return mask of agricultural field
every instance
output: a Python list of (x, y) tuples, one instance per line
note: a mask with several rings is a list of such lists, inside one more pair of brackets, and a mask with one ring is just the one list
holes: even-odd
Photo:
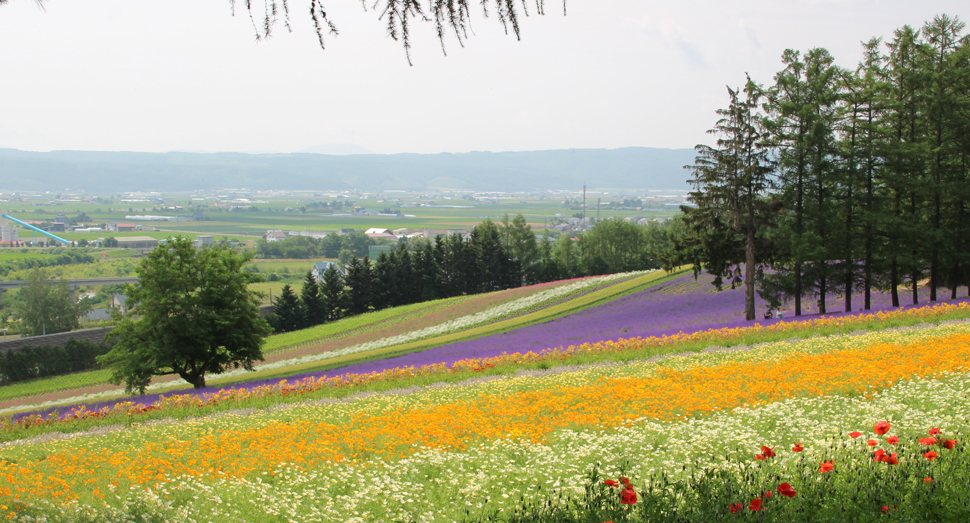
[[(216, 521), (671, 521), (782, 521), (967, 521), (970, 513), (965, 503), (970, 466), (965, 444), (970, 432), (970, 303), (966, 300), (868, 312), (742, 322), (737, 292), (711, 293), (688, 276), (652, 273), (581, 285), (565, 282), (475, 307), (474, 296), (386, 311), (270, 341), (267, 353), (285, 355), (328, 344), (348, 333), (358, 336), (400, 326), (416, 341), (458, 335), (455, 342), (331, 369), (202, 390), (64, 409), (8, 419), (0, 431), (0, 497), (10, 519), (28, 521)], [(467, 311), (456, 319), (463, 329), (420, 335), (419, 318), (449, 325), (440, 311)], [(359, 358), (384, 349), (372, 347), (345, 353)], [(484, 328), (490, 332), (465, 341), (461, 333)]]
[[(352, 195), (345, 200), (364, 209), (378, 211), (388, 208), (409, 216), (399, 218), (370, 215), (348, 215), (346, 209), (335, 212), (314, 208), (312, 204), (318, 201), (328, 202), (337, 198), (298, 192), (292, 196), (259, 197), (254, 200), (255, 211), (231, 211), (223, 207), (216, 207), (213, 201), (200, 201), (178, 194), (160, 195), (160, 200), (129, 202), (113, 199), (108, 203), (70, 202), (51, 201), (40, 207), (31, 207), (13, 202), (9, 214), (24, 220), (53, 220), (58, 213), (73, 217), (83, 212), (96, 223), (126, 222), (125, 216), (142, 214), (161, 215), (190, 214), (198, 209), (206, 215), (207, 221), (159, 222), (137, 222), (159, 231), (112, 233), (65, 233), (57, 235), (69, 240), (93, 240), (99, 237), (148, 236), (162, 239), (176, 233), (192, 238), (203, 234), (230, 239), (251, 240), (261, 237), (268, 230), (302, 230), (333, 231), (343, 229), (364, 230), (375, 227), (381, 228), (438, 229), (472, 227), (486, 218), (499, 221), (507, 214), (512, 217), (521, 212), (534, 228), (549, 224), (558, 217), (570, 217), (579, 209), (564, 206), (562, 196), (508, 198), (487, 203), (439, 194), (422, 194), (394, 195), (366, 194)], [(626, 208), (613, 208), (603, 205), (599, 215), (625, 217), (630, 216), (671, 217), (678, 210), (661, 205), (642, 211)], [(605, 202), (631, 196), (620, 189), (597, 193)], [(596, 202), (591, 191), (587, 215), (596, 216)], [(168, 209), (175, 206), (181, 206), (180, 210)]]

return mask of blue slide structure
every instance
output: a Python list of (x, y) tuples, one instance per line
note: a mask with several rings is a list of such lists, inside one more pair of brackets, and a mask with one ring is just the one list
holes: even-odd
[(2, 214), (1, 216), (6, 219), (14, 222), (22, 226), (51, 238), (64, 244), (70, 246), (71, 242), (41, 229), (35, 226), (29, 224), (23, 221), (6, 214)]

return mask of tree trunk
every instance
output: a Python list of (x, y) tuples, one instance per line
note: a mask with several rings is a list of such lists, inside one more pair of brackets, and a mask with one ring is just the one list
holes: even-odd
[(754, 231), (750, 228), (747, 234), (746, 251), (745, 286), (746, 286), (745, 305), (746, 321), (755, 320), (755, 250)]
[(827, 283), (827, 276), (823, 273), (820, 278), (819, 283), (819, 296), (820, 296), (818, 304), (819, 308), (819, 314), (826, 314), (826, 305)]
[(890, 281), (892, 304), (893, 308), (898, 308), (900, 306), (900, 302), (898, 289), (899, 281), (897, 259), (896, 261), (895, 256), (892, 260), (890, 270)]
[(918, 304), (919, 300), (918, 295), (918, 271), (913, 271), (911, 275), (912, 285), (912, 304), (914, 305)]

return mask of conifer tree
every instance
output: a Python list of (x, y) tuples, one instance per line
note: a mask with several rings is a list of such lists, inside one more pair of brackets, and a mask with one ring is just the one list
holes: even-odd
[(772, 164), (770, 159), (763, 114), (760, 109), (764, 93), (761, 87), (749, 79), (742, 90), (728, 89), (730, 101), (728, 108), (716, 111), (721, 118), (709, 133), (718, 136), (716, 146), (699, 145), (695, 148), (698, 154), (694, 165), (689, 167), (694, 177), (690, 182), (695, 187), (688, 199), (698, 207), (687, 210), (694, 228), (706, 241), (711, 231), (721, 231), (716, 235), (728, 240), (731, 249), (724, 253), (710, 251), (711, 244), (703, 244), (708, 253), (707, 258), (723, 262), (713, 267), (716, 271), (728, 265), (736, 265), (740, 257), (730, 252), (743, 252), (745, 296), (745, 315), (747, 320), (755, 319), (755, 279), (759, 262), (758, 237), (771, 223), (779, 207), (770, 199)]
[(324, 271), (323, 280), (319, 285), (320, 289), (319, 293), (323, 304), (323, 316), (325, 321), (330, 322), (335, 321), (343, 317), (345, 308), (344, 301), (344, 284), (343, 277), (333, 264)]
[(280, 295), (276, 297), (274, 301), (275, 327), (278, 332), (290, 332), (301, 329), (305, 324), (305, 312), (299, 299), (287, 283), (282, 289)]
[(326, 321), (326, 317), (324, 309), (324, 302), (320, 292), (319, 286), (311, 271), (308, 271), (304, 280), (300, 297), (301, 304), (305, 313), (305, 327), (309, 327), (319, 325)]

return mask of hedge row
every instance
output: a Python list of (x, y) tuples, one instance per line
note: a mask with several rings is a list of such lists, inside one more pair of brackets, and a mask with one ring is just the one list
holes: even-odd
[(63, 346), (47, 346), (35, 347), (27, 346), (20, 350), (8, 352), (0, 357), (0, 384), (5, 384), (32, 379), (86, 370), (97, 367), (96, 357), (106, 353), (110, 350), (110, 346), (85, 340), (71, 339)]

